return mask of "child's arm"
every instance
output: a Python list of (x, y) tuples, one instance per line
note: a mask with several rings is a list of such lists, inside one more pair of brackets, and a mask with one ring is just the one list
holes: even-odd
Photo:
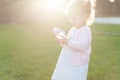
[(82, 29), (79, 34), (81, 35), (78, 36), (79, 40), (67, 39), (67, 38), (61, 35), (61, 37), (63, 37), (63, 39), (57, 39), (57, 42), (61, 45), (66, 45), (70, 48), (77, 51), (84, 51), (88, 49), (91, 44), (91, 31), (88, 29)]
[(77, 51), (84, 51), (88, 49), (91, 44), (91, 35), (90, 30), (83, 30), (79, 33), (81, 34), (77, 37), (80, 37), (79, 40), (74, 40), (70, 39), (68, 42), (68, 48), (69, 46), (72, 50), (73, 49)]

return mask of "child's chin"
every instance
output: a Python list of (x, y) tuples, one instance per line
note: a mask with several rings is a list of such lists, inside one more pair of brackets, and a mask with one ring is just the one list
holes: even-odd
[(74, 24), (71, 26), (77, 27), (81, 25), (79, 25)]

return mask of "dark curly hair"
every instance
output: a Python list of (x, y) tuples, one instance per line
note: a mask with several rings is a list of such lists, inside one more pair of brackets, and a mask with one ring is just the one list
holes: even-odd
[(95, 6), (96, 0), (75, 0), (73, 1), (67, 6), (65, 14), (68, 16), (80, 15), (83, 14), (87, 16), (87, 19), (86, 24), (89, 25), (93, 23), (95, 15)]

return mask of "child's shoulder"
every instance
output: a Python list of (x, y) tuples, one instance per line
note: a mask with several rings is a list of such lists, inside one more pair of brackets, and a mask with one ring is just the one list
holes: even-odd
[(81, 30), (79, 31), (83, 30), (82, 31), (86, 30), (84, 31), (89, 30), (91, 30), (89, 26), (85, 26), (78, 28), (73, 27), (68, 31), (78, 31)]
[(84, 29), (82, 30), (90, 30), (90, 27), (88, 26), (84, 26), (80, 28), (82, 29), (80, 30)]
[(81, 34), (84, 33), (91, 33), (91, 30), (89, 26), (83, 26), (85, 27), (81, 27), (79, 30), (79, 31)]

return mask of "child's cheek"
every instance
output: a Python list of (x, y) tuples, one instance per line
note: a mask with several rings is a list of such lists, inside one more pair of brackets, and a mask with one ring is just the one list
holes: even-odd
[(74, 20), (74, 25), (78, 26), (83, 23), (81, 22), (83, 21), (78, 20), (76, 20), (75, 22)]

